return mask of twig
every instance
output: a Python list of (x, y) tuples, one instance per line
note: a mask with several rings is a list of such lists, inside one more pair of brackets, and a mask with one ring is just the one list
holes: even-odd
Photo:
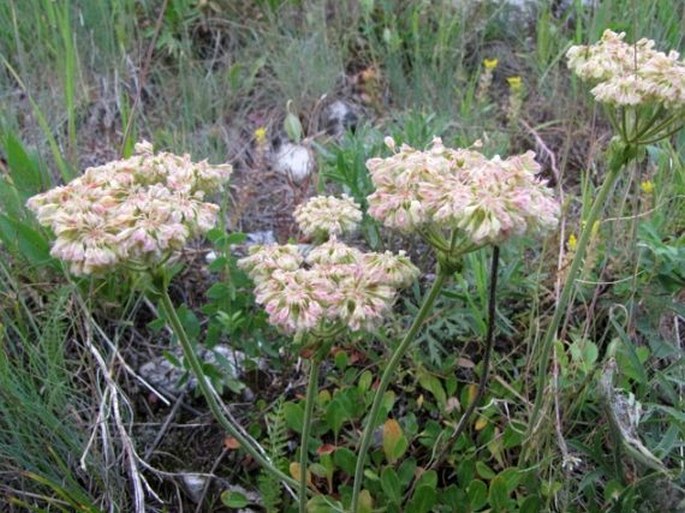
[(147, 461), (152, 455), (152, 454), (161, 441), (165, 435), (175, 416), (178, 410), (182, 404), (185, 398), (185, 391), (179, 395), (179, 396), (173, 406), (172, 409), (168, 415), (152, 443), (145, 452), (144, 457)]
[[(106, 391), (111, 399), (111, 409), (114, 415), (115, 425), (120, 437), (123, 449), (127, 457), (129, 472), (133, 484), (134, 502), (134, 506), (136, 513), (145, 513), (145, 498), (142, 483), (143, 479), (139, 472), (136, 464), (137, 460), (132, 442), (122, 420), (121, 416), (119, 400), (119, 391), (117, 385), (113, 380), (111, 376), (111, 371), (108, 367), (103, 357), (94, 345), (92, 341), (91, 320), (90, 315), (86, 314), (88, 318), (85, 324), (86, 336), (86, 344), (96, 361), (107, 386)], [(86, 306), (81, 304), (82, 308)], [(103, 405), (105, 401), (103, 397)]]
[[(76, 299), (85, 317), (84, 327), (85, 331), (85, 343), (98, 365), (106, 386), (98, 417), (100, 427), (103, 431), (103, 444), (108, 438), (108, 429), (105, 420), (109, 417), (108, 410), (113, 414), (114, 424), (119, 435), (120, 441), (127, 460), (129, 474), (133, 484), (134, 508), (135, 513), (146, 513), (144, 488), (157, 500), (162, 503), (161, 499), (154, 491), (139, 470), (138, 465), (142, 460), (137, 454), (132, 440), (121, 415), (120, 397), (130, 412), (131, 408), (128, 400), (112, 377), (112, 369), (108, 366), (99, 350), (94, 346), (92, 328), (95, 327), (103, 339), (107, 340), (108, 344), (114, 345), (99, 327), (90, 314), (82, 298), (76, 294)], [(92, 445), (90, 440), (81, 459), (82, 466)]]
[(112, 352), (112, 354), (129, 374), (146, 388), (167, 406), (171, 405), (170, 401), (160, 392), (153, 387), (150, 383), (132, 369), (128, 363), (124, 359), (119, 352), (116, 346), (98, 324), (94, 322), (94, 327), (98, 333), (102, 340), (106, 342)]
[[(198, 501), (195, 511), (195, 513), (201, 513), (204, 500), (211, 484), (212, 477), (208, 477), (206, 481)], [(214, 476), (217, 469), (221, 462), (225, 457), (228, 453), (229, 449), (224, 448), (220, 454), (216, 459), (213, 464), (209, 472), (210, 476)]]

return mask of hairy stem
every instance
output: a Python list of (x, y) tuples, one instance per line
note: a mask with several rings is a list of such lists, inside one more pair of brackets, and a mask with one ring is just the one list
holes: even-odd
[(376, 423), (383, 397), (392, 377), (404, 354), (430, 312), (444, 283), (451, 272), (439, 265), (437, 274), (431, 290), (425, 298), (421, 307), (409, 330), (393, 354), (384, 371), (379, 385), (376, 391), (371, 408), (366, 420), (366, 424), (359, 446), (355, 471), (351, 509), (351, 513), (357, 513), (363, 475), (364, 466)]

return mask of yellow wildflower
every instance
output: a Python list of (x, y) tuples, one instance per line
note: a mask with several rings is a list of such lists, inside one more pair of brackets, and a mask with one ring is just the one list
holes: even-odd
[(568, 238), (567, 245), (569, 250), (571, 251), (575, 251), (577, 246), (577, 237), (572, 232)]
[(511, 90), (512, 91), (516, 92), (521, 90), (523, 86), (522, 79), (520, 76), (512, 76), (507, 78), (507, 81)]
[(265, 127), (258, 127), (254, 132), (254, 136), (256, 141), (258, 145), (262, 145), (266, 141), (266, 137), (267, 131)]
[(654, 190), (654, 185), (652, 181), (650, 180), (644, 180), (640, 185), (641, 190), (646, 194), (652, 194)]
[(498, 64), (498, 59), (494, 58), (496, 59), (484, 59), (483, 64), (486, 70), (492, 70), (496, 68)]

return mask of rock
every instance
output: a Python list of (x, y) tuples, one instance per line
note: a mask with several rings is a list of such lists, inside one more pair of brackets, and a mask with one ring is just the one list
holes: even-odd
[(265, 231), (260, 231), (248, 233), (246, 235), (246, 240), (245, 242), (247, 246), (258, 245), (267, 245), (276, 243), (276, 239), (273, 230), (267, 230)]
[(315, 167), (315, 160), (311, 151), (305, 146), (286, 141), (281, 144), (275, 152), (273, 158), (274, 159), (273, 166), (276, 171), (284, 175), (297, 184), (301, 183), (310, 177)]
[(207, 477), (196, 474), (188, 473), (182, 475), (182, 482), (186, 492), (190, 499), (197, 505), (202, 499), (204, 489), (207, 483)]
[[(177, 396), (186, 388), (193, 391), (197, 386), (197, 380), (196, 376), (190, 376), (186, 384), (180, 385), (179, 383), (186, 371), (172, 363), (166, 356), (160, 356), (149, 361), (140, 366), (138, 372), (150, 385), (164, 393)], [(218, 345), (211, 349), (200, 349), (198, 355), (204, 363), (217, 365), (222, 373), (226, 373), (227, 377), (235, 380), (239, 379), (245, 358), (245, 354), (226, 345)], [(174, 358), (181, 362), (183, 357), (182, 348), (178, 347), (169, 352)]]
[(359, 116), (355, 107), (351, 104), (342, 100), (335, 100), (323, 110), (323, 117), (324, 124), (327, 134), (334, 136), (341, 136), (346, 130), (350, 130), (354, 131), (359, 120)]

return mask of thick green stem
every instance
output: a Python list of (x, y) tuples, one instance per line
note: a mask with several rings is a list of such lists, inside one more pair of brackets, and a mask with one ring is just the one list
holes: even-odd
[(545, 334), (539, 355), (539, 367), (537, 375), (536, 392), (536, 397), (529, 423), (526, 440), (528, 447), (524, 454), (526, 461), (541, 419), (541, 411), (545, 396), (546, 384), (549, 380), (547, 373), (551, 352), (560, 324), (572, 295), (577, 277), (584, 259), (586, 250), (595, 224), (604, 208), (608, 195), (613, 188), (621, 170), (626, 163), (634, 157), (636, 148), (626, 145), (613, 147), (614, 152), (610, 157), (610, 163), (607, 175), (592, 206), (576, 247), (574, 258), (557, 302), (551, 322)]
[(314, 358), (310, 362), (310, 367), (309, 380), (306, 394), (303, 426), (300, 447), (300, 464), (299, 487), (299, 513), (306, 513), (307, 483), (308, 451), (313, 407), (318, 388), (318, 377), (320, 364), (318, 359)]
[(375, 393), (373, 402), (367, 420), (358, 451), (355, 471), (351, 509), (351, 513), (357, 513), (363, 475), (364, 466), (379, 412), (385, 392), (401, 359), (418, 332), (431, 310), (445, 281), (451, 274), (450, 270), (439, 265), (436, 278), (430, 291), (424, 300), (420, 309), (409, 330), (393, 354), (384, 371), (379, 385)]
[(206, 401), (214, 417), (226, 431), (240, 443), (241, 448), (251, 455), (264, 470), (286, 485), (296, 488), (299, 483), (276, 468), (263, 453), (253, 446), (252, 442), (226, 417), (210, 386), (207, 382), (200, 362), (185, 331), (168, 294), (168, 289), (164, 286), (154, 292), (161, 298), (161, 306), (172, 329), (179, 341), (186, 360), (197, 379), (198, 386)]

